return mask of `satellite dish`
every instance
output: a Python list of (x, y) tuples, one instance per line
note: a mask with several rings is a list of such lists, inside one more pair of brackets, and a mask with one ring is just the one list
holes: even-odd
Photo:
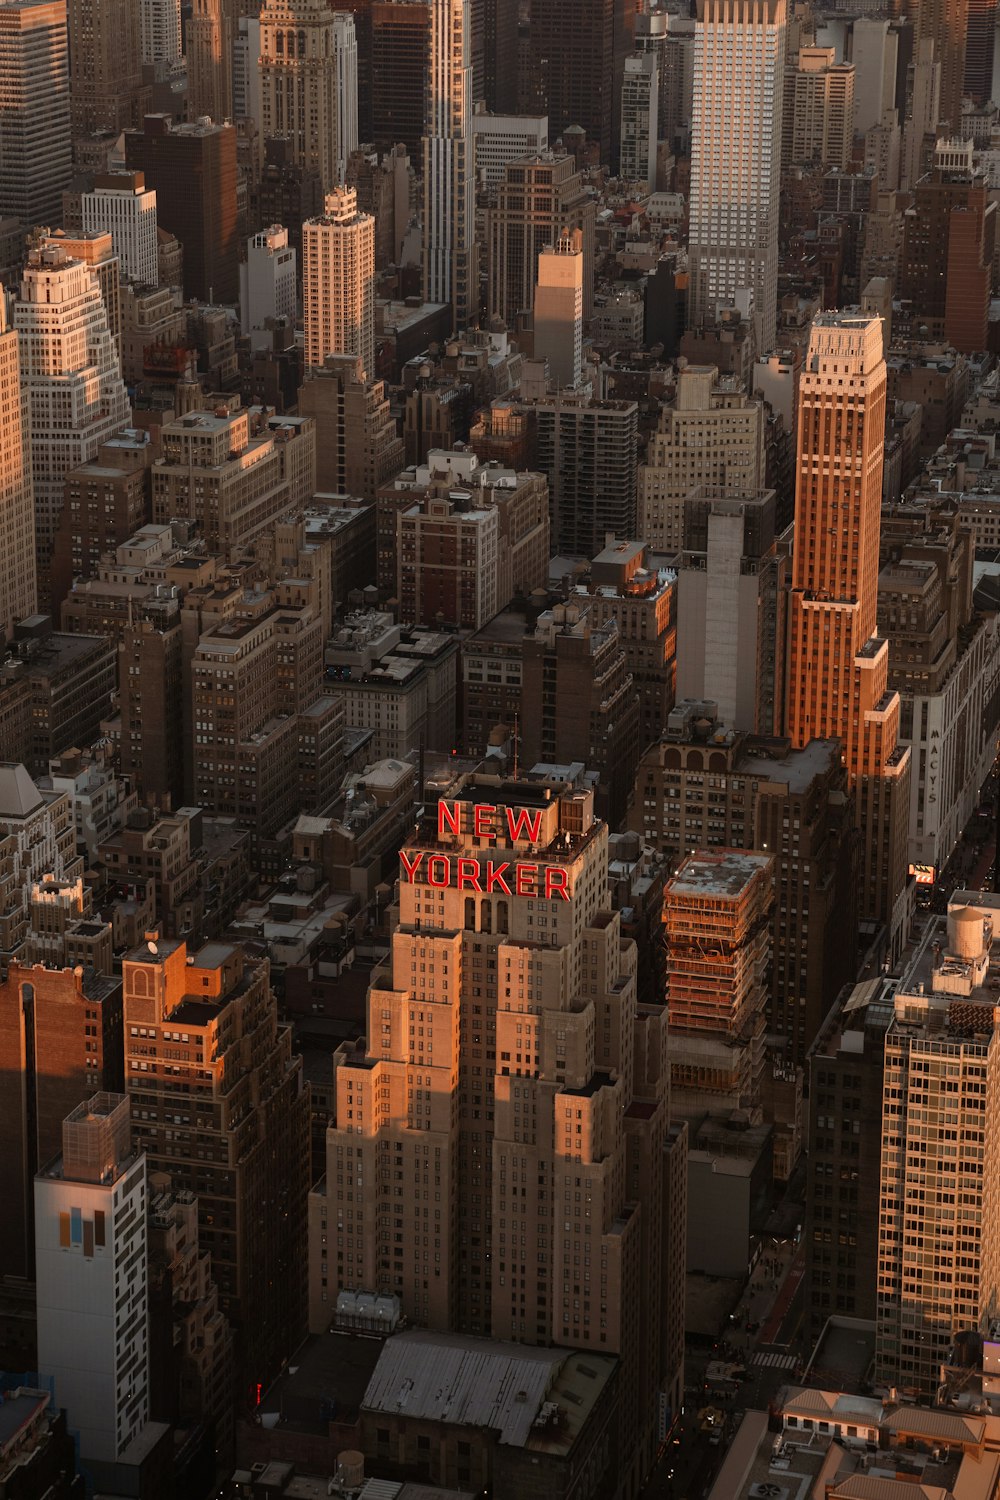
[(152, 940), (147, 940), (147, 948), (150, 954), (155, 955), (159, 954), (156, 942)]

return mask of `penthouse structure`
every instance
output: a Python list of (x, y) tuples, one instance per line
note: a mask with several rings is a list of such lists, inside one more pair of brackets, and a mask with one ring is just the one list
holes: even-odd
[[(607, 880), (607, 827), (594, 817), (592, 795), (557, 781), (517, 782), (477, 777), (457, 781), (400, 852), (400, 916), (389, 961), (369, 991), (368, 1049), (345, 1045), (335, 1056), (335, 1121), (327, 1137), (327, 1175), (309, 1200), (312, 1327), (325, 1329), (340, 1290), (393, 1293), (410, 1319), (431, 1328), (618, 1354), (622, 1386), (621, 1463), (636, 1484), (655, 1446), (653, 1411), (660, 1391), (671, 1406), (677, 1393), (679, 1335), (662, 1298), (684, 1255), (675, 1233), (683, 1213), (683, 1188), (668, 1120), (665, 1014), (635, 1004), (635, 946), (622, 938), (619, 915), (603, 909)], [(399, 1171), (397, 1192), (379, 1187), (381, 1171)], [(665, 1277), (644, 1277), (643, 1266), (670, 1266)]]

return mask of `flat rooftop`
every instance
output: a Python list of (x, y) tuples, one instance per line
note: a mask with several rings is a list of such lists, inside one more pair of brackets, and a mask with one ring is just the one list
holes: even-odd
[(737, 897), (759, 873), (768, 869), (770, 862), (769, 855), (732, 851), (715, 854), (704, 852), (692, 855), (685, 860), (678, 873), (669, 883), (669, 889), (674, 892), (705, 896)]
[(741, 757), (735, 769), (735, 774), (769, 780), (787, 785), (789, 793), (805, 793), (817, 777), (821, 776), (840, 762), (840, 745), (837, 739), (814, 739), (801, 749), (789, 751), (788, 756), (773, 756), (758, 750)]

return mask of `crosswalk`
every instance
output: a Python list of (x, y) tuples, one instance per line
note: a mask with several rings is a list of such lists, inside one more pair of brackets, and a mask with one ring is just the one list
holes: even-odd
[(752, 1364), (765, 1368), (774, 1368), (790, 1370), (794, 1368), (798, 1362), (795, 1356), (772, 1352), (756, 1352), (752, 1358)]

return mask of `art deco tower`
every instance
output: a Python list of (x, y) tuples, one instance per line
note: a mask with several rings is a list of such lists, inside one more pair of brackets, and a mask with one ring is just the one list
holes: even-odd
[(752, 291), (759, 352), (768, 352), (774, 345), (777, 293), (779, 193), (786, 17), (786, 0), (698, 0), (694, 66), (689, 239), (692, 326), (711, 318), (716, 300)]
[(430, 76), (428, 86), (423, 154), (424, 209), (423, 290), (424, 301), (452, 304), (455, 329), (464, 329), (478, 292), (475, 270), (473, 138), (471, 128), (471, 85), (469, 0), (431, 0)]
[(375, 975), (369, 995), (367, 1051), (345, 1044), (335, 1056), (336, 1119), (327, 1136), (327, 1176), (310, 1197), (310, 1318), (316, 1332), (328, 1326), (340, 1290), (394, 1293), (411, 1323), (435, 1329), (619, 1355), (624, 1420), (619, 1438), (623, 1467), (641, 1479), (649, 1458), (657, 1391), (676, 1403), (683, 1321), (671, 1289), (683, 1279), (685, 1137), (669, 1127), (665, 1009), (636, 1004), (636, 946), (622, 935), (619, 915), (606, 909), (609, 833), (593, 812), (593, 794), (559, 782), (506, 782), (490, 777), (458, 781), (400, 851), (399, 917), (389, 963)]
[[(353, 18), (337, 17), (324, 0), (268, 0), (260, 14), (261, 49), (260, 66), (262, 111), (261, 130), (264, 137), (283, 137), (288, 145), (290, 164), (317, 176), (325, 193), (342, 183), (347, 153), (357, 145), (356, 47), (349, 51), (337, 42), (348, 31), (353, 44)], [(350, 129), (341, 117), (341, 97), (352, 100), (356, 116)], [(349, 58), (354, 73), (349, 85), (342, 75), (343, 63)]]
[(886, 381), (880, 318), (861, 314), (830, 312), (815, 318), (800, 386), (795, 533), (790, 621), (787, 730), (797, 748), (816, 738), (838, 737), (856, 801), (856, 813), (863, 839), (861, 914), (886, 923), (895, 944), (904, 926), (909, 750), (898, 745), (899, 696), (887, 689), (888, 643), (876, 635), (876, 621)]

